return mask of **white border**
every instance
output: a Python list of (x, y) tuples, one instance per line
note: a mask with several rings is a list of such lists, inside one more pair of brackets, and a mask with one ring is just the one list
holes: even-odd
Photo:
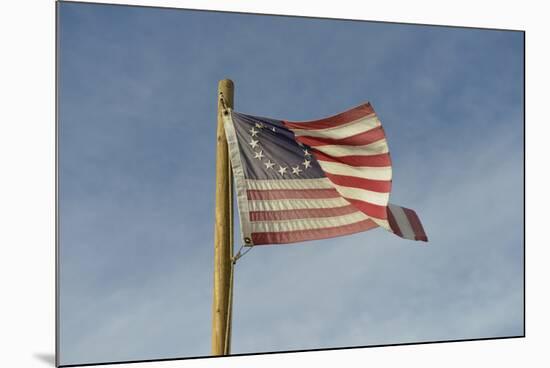
[[(232, 117), (232, 109), (227, 107), (228, 113), (223, 115), (222, 118), (224, 123), (225, 133), (228, 146), (235, 185), (237, 197), (237, 204), (240, 221), (240, 234), (241, 244), (249, 247), (254, 245), (252, 240), (250, 228), (251, 228), (247, 195), (247, 190), (243, 166), (241, 160), (240, 151)], [(249, 238), (249, 243), (244, 240)]]
[[(550, 329), (548, 288), (550, 255), (546, 231), (549, 199), (547, 166), (549, 127), (547, 115), (550, 55), (548, 45), (548, 27), (544, 2), (460, 1), (400, 1), (364, 2), (353, 0), (320, 3), (294, 0), (234, 1), (158, 1), (128, 1), (124, 3), (331, 17), (522, 29), (527, 30), (527, 129), (527, 203), (527, 338), (519, 339), (302, 353), (118, 365), (112, 367), (237, 367), (277, 366), (416, 367), (540, 367), (548, 364), (547, 348)], [(0, 3), (2, 106), (0, 110), (0, 165), (2, 176), (0, 187), (0, 285), (3, 298), (0, 311), (1, 362), (4, 367), (51, 367), (47, 357), (54, 352), (54, 137), (54, 2), (45, 0), (13, 0)]]

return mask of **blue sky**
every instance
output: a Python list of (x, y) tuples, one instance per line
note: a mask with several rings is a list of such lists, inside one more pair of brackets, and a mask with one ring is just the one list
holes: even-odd
[(60, 322), (61, 364), (209, 355), (210, 349), (216, 109), (217, 80), (229, 77), (235, 81), (235, 109), (244, 113), (288, 120), (311, 120), (336, 113), (370, 100), (385, 127), (393, 160), (392, 202), (417, 210), (430, 239), (427, 246), (401, 239), (380, 229), (340, 238), (297, 244), (254, 248), (239, 263), (236, 269), (232, 353), (241, 353), (519, 335), (523, 332), (523, 33), (511, 32), (113, 6), (61, 3), (59, 7), (59, 54)]

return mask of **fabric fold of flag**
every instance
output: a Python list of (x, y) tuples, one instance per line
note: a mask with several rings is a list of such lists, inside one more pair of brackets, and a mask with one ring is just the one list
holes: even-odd
[(418, 215), (413, 210), (388, 203), (392, 182), (392, 167), (387, 140), (382, 126), (370, 103), (366, 103), (331, 117), (312, 121), (294, 122), (247, 115), (228, 110), (224, 117), (224, 123), (236, 188), (242, 240), (245, 246), (289, 243), (340, 236), (381, 227), (405, 239), (428, 241)]

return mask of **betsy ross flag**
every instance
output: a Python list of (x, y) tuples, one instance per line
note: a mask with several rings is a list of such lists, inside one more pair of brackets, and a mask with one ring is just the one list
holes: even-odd
[(406, 239), (427, 241), (427, 237), (416, 213), (412, 210), (389, 203), (392, 180), (392, 169), (386, 136), (379, 120), (369, 102), (334, 116), (314, 121), (294, 122), (247, 115), (227, 109), (223, 116), (231, 163), (235, 181), (243, 245), (277, 244), (335, 237), (381, 227)]

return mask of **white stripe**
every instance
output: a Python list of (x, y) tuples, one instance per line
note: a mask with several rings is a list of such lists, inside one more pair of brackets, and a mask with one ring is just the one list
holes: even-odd
[(335, 139), (341, 139), (368, 131), (382, 125), (376, 115), (371, 115), (348, 123), (334, 127), (322, 129), (309, 130), (305, 129), (298, 129), (290, 128), (296, 136), (302, 136), (319, 137)]
[(343, 175), (375, 180), (383, 180), (387, 181), (391, 180), (392, 176), (392, 170), (391, 166), (385, 167), (364, 167), (358, 166), (358, 167), (347, 165), (342, 163), (334, 162), (322, 161), (318, 161), (322, 169), (326, 172), (337, 175)]
[(308, 209), (330, 208), (334, 208), (348, 206), (349, 202), (342, 198), (332, 198), (328, 199), (292, 199), (270, 200), (249, 200), (250, 211), (276, 211), (285, 210)]
[(271, 190), (286, 189), (290, 190), (309, 189), (329, 189), (333, 188), (331, 183), (329, 179), (325, 178), (319, 178), (317, 179), (304, 179), (282, 180), (246, 180), (246, 185), (249, 190)]
[(404, 211), (401, 207), (391, 204), (390, 203), (389, 207), (399, 227), (404, 238), (408, 239), (415, 240), (415, 235), (411, 225)]
[(334, 227), (348, 225), (366, 220), (370, 217), (359, 211), (353, 213), (340, 216), (321, 218), (299, 219), (280, 221), (268, 221), (252, 222), (252, 231), (256, 233), (267, 232), (282, 232), (303, 230), (318, 229)]
[(386, 153), (389, 151), (387, 142), (385, 138), (372, 143), (365, 145), (358, 146), (344, 145), (331, 145), (315, 146), (314, 149), (322, 152), (330, 156), (334, 157), (338, 157), (354, 155), (368, 156), (381, 154)]
[(359, 200), (381, 206), (387, 206), (389, 199), (389, 193), (381, 193), (358, 188), (344, 186), (333, 184), (338, 193), (347, 198)]

